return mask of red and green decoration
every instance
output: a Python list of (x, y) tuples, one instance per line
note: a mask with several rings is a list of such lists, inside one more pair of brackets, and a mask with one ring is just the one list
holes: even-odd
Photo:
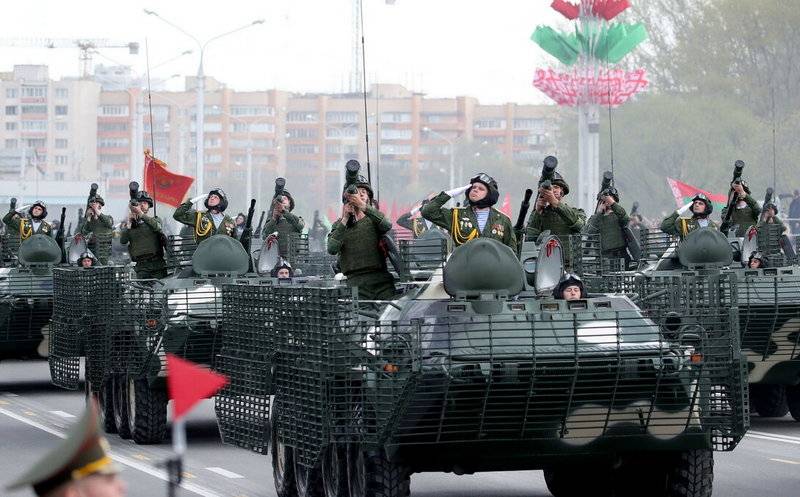
[(581, 0), (577, 3), (564, 0), (554, 0), (550, 6), (568, 19), (577, 21), (573, 31), (563, 32), (547, 26), (539, 26), (530, 38), (569, 69), (564, 71), (547, 68), (537, 69), (533, 85), (561, 105), (572, 106), (585, 104), (620, 105), (648, 86), (644, 68), (630, 71), (608, 67), (619, 63), (642, 42), (647, 38), (647, 31), (642, 23), (631, 24), (611, 21), (630, 6), (628, 0)]

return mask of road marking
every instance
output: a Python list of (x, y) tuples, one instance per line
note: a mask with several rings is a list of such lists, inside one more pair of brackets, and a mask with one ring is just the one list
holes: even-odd
[(748, 430), (748, 433), (751, 433), (764, 436), (768, 436), (778, 438), (788, 439), (789, 440), (800, 441), (800, 437), (779, 434), (777, 433), (764, 432), (752, 430)]
[(794, 465), (800, 465), (800, 462), (796, 461), (786, 460), (784, 459), (770, 458), (771, 461), (777, 462)]
[[(112, 454), (112, 458), (119, 463), (157, 478), (163, 481), (169, 481), (163, 470), (162, 470), (143, 464), (124, 456), (116, 455)], [(66, 434), (2, 408), (0, 408), (0, 413), (28, 425), (53, 435), (62, 439), (66, 439)], [(190, 483), (182, 483), (181, 487), (186, 490), (202, 497), (223, 497), (223, 496), (201, 486)]]
[(4, 393), (4, 396), (9, 397), (19, 397), (19, 395), (14, 393), (8, 392)]
[(196, 475), (193, 474), (189, 472), (183, 472), (182, 475), (185, 478), (189, 478), (191, 479), (196, 478)]
[(219, 467), (207, 467), (206, 470), (216, 473), (228, 478), (233, 479), (239, 479), (244, 478), (244, 476), (227, 470), (223, 468)]
[(38, 415), (35, 412), (31, 411), (24, 411), (24, 414), (28, 416), (35, 417)]
[(793, 444), (800, 445), (800, 440), (793, 440), (787, 439), (768, 436), (764, 436), (756, 434), (747, 433), (745, 436), (747, 437), (760, 439), (780, 442)]
[(66, 419), (75, 418), (75, 416), (66, 412), (58, 410), (54, 410), (56, 411), (49, 411), (50, 413)]
[(151, 460), (150, 459), (150, 458), (144, 454), (138, 453), (131, 456), (138, 460), (145, 461)]

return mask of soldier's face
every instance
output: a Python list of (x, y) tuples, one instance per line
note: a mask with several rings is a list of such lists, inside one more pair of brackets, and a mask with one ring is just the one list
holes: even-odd
[[(368, 205), (369, 205), (369, 193), (367, 189), (359, 186), (358, 191), (358, 195), (360, 199)], [(287, 203), (288, 205), (288, 201), (287, 199)]]
[(553, 193), (556, 198), (561, 199), (563, 196), (563, 190), (561, 186), (553, 184), (551, 188)]
[(96, 211), (100, 211), (102, 208), (102, 204), (101, 204), (98, 202), (91, 202), (90, 205), (90, 207)]
[(242, 216), (237, 216), (236, 220), (236, 224), (239, 225), (240, 225), (244, 224), (245, 220), (246, 219)]
[(570, 285), (565, 288), (562, 292), (563, 299), (568, 301), (579, 300), (581, 296), (581, 290), (579, 286), (575, 285)]
[(756, 259), (752, 259), (749, 264), (749, 267), (755, 269), (760, 268), (762, 264), (760, 259), (754, 258)]
[(706, 208), (706, 205), (704, 201), (700, 200), (694, 200), (692, 206), (692, 212), (697, 214), (701, 214), (705, 212)]
[(211, 194), (208, 198), (208, 205), (212, 207), (215, 207), (219, 205), (221, 200), (219, 196), (215, 194)]
[(127, 490), (126, 486), (122, 479), (115, 475), (91, 475), (76, 482), (68, 487), (64, 497), (125, 497)]
[(488, 189), (484, 184), (479, 182), (472, 183), (469, 193), (469, 199), (473, 202), (477, 202), (485, 198), (488, 193)]
[(290, 202), (289, 200), (286, 196), (282, 196), (284, 197), (281, 197), (281, 202), (285, 209), (288, 211), (290, 206)]
[(92, 260), (89, 258), (85, 258), (81, 260), (81, 266), (84, 268), (88, 268), (92, 266)]
[(147, 213), (149, 210), (150, 206), (149, 202), (140, 202), (139, 204), (140, 210), (141, 208), (142, 213)]
[(282, 268), (278, 270), (277, 275), (278, 278), (290, 278), (290, 274), (288, 269), (286, 268)]
[(34, 206), (31, 211), (32, 215), (32, 216), (37, 217), (42, 215), (43, 211), (43, 210), (40, 206), (36, 205), (38, 206)]

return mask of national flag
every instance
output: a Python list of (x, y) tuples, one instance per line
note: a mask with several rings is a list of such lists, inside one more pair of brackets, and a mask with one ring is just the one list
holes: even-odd
[(667, 178), (668, 184), (678, 207), (681, 207), (690, 202), (697, 193), (701, 193), (707, 196), (711, 201), (715, 208), (722, 209), (727, 205), (727, 195), (721, 194), (715, 194), (680, 181), (671, 178)]
[(227, 377), (202, 367), (194, 363), (181, 358), (173, 354), (167, 354), (167, 383), (169, 396), (173, 399), (173, 420), (178, 420), (187, 413), (199, 401), (214, 395), (217, 391), (228, 383)]
[(193, 177), (176, 174), (168, 170), (167, 164), (153, 156), (148, 149), (145, 151), (144, 180), (145, 190), (153, 197), (156, 202), (162, 202), (173, 207), (177, 207), (182, 203), (194, 180)]
[(510, 194), (506, 193), (505, 197), (504, 198), (503, 203), (499, 210), (499, 211), (503, 213), (510, 218), (511, 218), (512, 213), (511, 200)]

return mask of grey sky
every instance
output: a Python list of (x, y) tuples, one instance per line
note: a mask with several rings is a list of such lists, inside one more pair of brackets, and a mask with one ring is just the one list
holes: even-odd
[[(265, 24), (210, 44), (206, 57), (206, 73), (239, 90), (277, 88), (298, 91), (338, 91), (347, 87), (347, 75), (351, 65), (352, 27), (352, 0), (227, 0), (223, 1), (153, 0), (104, 1), (92, 0), (29, 0), (25, 2), (4, 2), (0, 26), (4, 38), (24, 37), (106, 38), (123, 41), (141, 41), (142, 49), (139, 56), (129, 56), (126, 50), (108, 49), (100, 53), (123, 63), (133, 64), (137, 71), (145, 72), (144, 39), (149, 39), (151, 66), (194, 47), (194, 42), (155, 18), (143, 14), (142, 8), (152, 9), (203, 40), (256, 19), (265, 18)], [(538, 24), (565, 24), (561, 17), (549, 8), (550, 0), (396, 0), (394, 5), (386, 5), (384, 0), (364, 0), (368, 85), (373, 82), (400, 83), (433, 96), (471, 95), (479, 98), (482, 103), (544, 103), (548, 100), (531, 85), (535, 66), (552, 62), (528, 37)], [(39, 50), (0, 47), (0, 70), (10, 70), (14, 63), (48, 63), (52, 77), (78, 74), (78, 49)], [(153, 72), (153, 78), (197, 73), (197, 51)], [(179, 89), (182, 83), (174, 79), (167, 88)], [(108, 60), (96, 55), (93, 62), (108, 64)]]

